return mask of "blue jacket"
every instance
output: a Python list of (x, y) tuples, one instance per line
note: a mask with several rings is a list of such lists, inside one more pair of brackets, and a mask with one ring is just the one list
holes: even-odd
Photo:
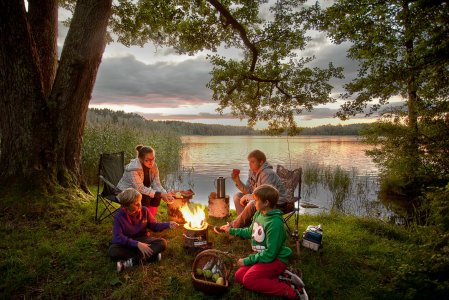
[(138, 214), (134, 215), (129, 215), (123, 207), (118, 210), (114, 217), (113, 236), (112, 243), (117, 244), (125, 245), (126, 246), (137, 247), (138, 241), (133, 240), (134, 237), (148, 236), (147, 228), (155, 232), (159, 232), (170, 227), (170, 222), (164, 222), (158, 223), (156, 219), (152, 215), (147, 207), (142, 206), (141, 210)]

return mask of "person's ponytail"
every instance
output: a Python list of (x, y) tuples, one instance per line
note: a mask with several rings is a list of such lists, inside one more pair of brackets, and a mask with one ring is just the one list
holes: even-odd
[(151, 147), (149, 146), (138, 145), (135, 149), (137, 153), (137, 157), (142, 159), (144, 158), (146, 154), (151, 154), (151, 153), (155, 154), (155, 150)]

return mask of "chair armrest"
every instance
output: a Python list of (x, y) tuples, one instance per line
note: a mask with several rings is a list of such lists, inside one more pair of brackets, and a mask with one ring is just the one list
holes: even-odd
[(277, 207), (282, 208), (286, 207), (288, 203), (288, 202), (283, 201), (279, 200), (276, 205)]
[[(287, 203), (294, 203), (300, 200), (300, 197), (290, 197), (288, 198), (280, 199), (277, 203), (278, 206), (284, 206), (286, 202)], [(280, 204), (281, 203), (283, 204)]]
[(278, 201), (275, 207), (273, 208), (281, 210), (283, 214), (286, 214), (291, 212), (294, 211), (295, 208), (293, 203), (289, 202), (282, 201)]
[(103, 176), (101, 175), (99, 175), (100, 179), (105, 183), (112, 189), (114, 190), (115, 195), (117, 195), (122, 191), (119, 189), (115, 186)]

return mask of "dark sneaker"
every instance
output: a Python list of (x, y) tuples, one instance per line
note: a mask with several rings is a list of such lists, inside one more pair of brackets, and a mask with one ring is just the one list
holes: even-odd
[(226, 233), (226, 231), (222, 229), (221, 230), (221, 226), (215, 226), (214, 229), (215, 233), (220, 234)]
[(296, 300), (307, 300), (309, 299), (307, 294), (304, 288), (299, 288), (293, 285), (290, 286), (294, 289), (294, 290), (296, 294), (295, 298), (292, 299)]
[(132, 259), (128, 259), (130, 260), (122, 261), (118, 261), (117, 264), (117, 272), (119, 273), (125, 269), (133, 266)]
[(285, 270), (284, 273), (278, 276), (280, 282), (285, 282), (288, 286), (293, 285), (297, 287), (302, 288), (305, 286), (303, 282), (300, 277), (288, 270)]

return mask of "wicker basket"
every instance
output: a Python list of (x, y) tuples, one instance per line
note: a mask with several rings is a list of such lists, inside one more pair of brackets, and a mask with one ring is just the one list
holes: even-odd
[[(229, 286), (228, 278), (230, 274), (233, 267), (233, 263), (229, 256), (223, 252), (213, 249), (209, 249), (211, 250), (206, 250), (197, 255), (193, 264), (191, 273), (193, 284), (196, 289), (209, 294), (218, 294), (226, 292)], [(203, 276), (199, 276), (195, 274), (196, 269), (202, 269), (206, 264), (214, 256), (216, 262), (218, 258), (223, 264), (223, 272), (225, 283), (224, 285), (217, 284), (212, 281), (207, 281)], [(224, 261), (223, 257), (228, 258)]]

